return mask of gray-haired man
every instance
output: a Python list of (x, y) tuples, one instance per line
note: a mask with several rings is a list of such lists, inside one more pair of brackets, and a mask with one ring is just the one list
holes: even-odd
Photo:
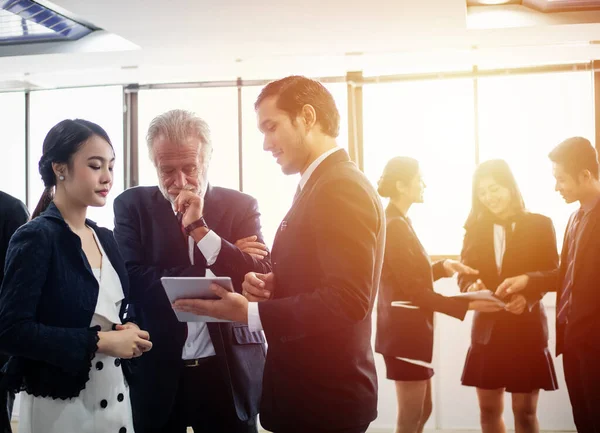
[(207, 124), (192, 113), (182, 110), (172, 110), (157, 117), (151, 122), (147, 140), (151, 158), (157, 170), (159, 185), (155, 187), (138, 187), (127, 190), (115, 200), (115, 236), (125, 260), (131, 281), (131, 298), (141, 325), (151, 333), (154, 344), (152, 354), (139, 362), (131, 390), (136, 432), (184, 433), (189, 425), (197, 432), (255, 432), (265, 354), (264, 338), (260, 332), (252, 332), (244, 325), (236, 323), (182, 323), (178, 321), (160, 282), (162, 276), (230, 276), (237, 291), (241, 292), (241, 284), (247, 271), (270, 272), (270, 259), (262, 238), (257, 201), (253, 198), (237, 191), (208, 185), (207, 174), (212, 149)]

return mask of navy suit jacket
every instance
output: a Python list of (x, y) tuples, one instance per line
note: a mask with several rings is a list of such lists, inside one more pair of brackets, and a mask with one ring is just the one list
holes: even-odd
[(385, 235), (384, 215), (380, 200), (368, 180), (349, 159), (345, 151), (339, 150), (329, 156), (316, 168), (281, 224), (275, 238), (272, 254), (276, 286), (271, 300), (259, 303), (259, 314), (269, 345), (264, 375), (260, 416), (261, 424), (270, 431), (301, 432), (355, 428), (369, 423), (377, 416), (377, 381), (371, 344), (371, 315), (382, 266)]
[[(597, 348), (600, 331), (600, 299), (599, 295), (600, 277), (600, 201), (591, 212), (587, 223), (583, 229), (574, 256), (573, 288), (571, 294), (567, 324), (556, 323), (556, 355), (562, 354), (565, 349), (588, 346)], [(568, 245), (566, 237), (570, 231), (575, 213), (573, 213), (566, 229), (561, 255), (560, 266), (550, 271), (529, 273), (530, 281), (524, 293), (528, 293), (533, 296), (546, 291), (557, 291), (557, 306), (563, 294), (564, 280), (568, 263)]]
[(0, 287), (4, 276), (4, 265), (9, 242), (12, 236), (19, 227), (27, 222), (29, 218), (29, 214), (24, 204), (18, 199), (0, 191)]
[[(81, 240), (69, 227), (52, 202), (45, 212), (17, 230), (10, 242), (7, 254), (5, 275), (0, 292), (0, 351), (12, 355), (5, 367), (5, 385), (15, 391), (24, 390), (31, 394), (65, 399), (77, 396), (87, 383), (92, 359), (97, 348), (97, 334), (99, 327), (89, 328), (96, 307), (99, 285), (81, 247)], [(110, 230), (96, 226), (91, 220), (85, 221), (96, 233), (112, 265), (119, 276), (125, 298), (121, 306), (120, 317), (123, 322), (133, 317), (127, 313), (129, 289), (127, 272), (115, 241)], [(130, 362), (122, 362), (122, 366), (129, 381)]]
[[(498, 272), (495, 257), (493, 224), (488, 221), (479, 221), (466, 230), (461, 257), (463, 263), (480, 271), (479, 275), (459, 275), (458, 284), (463, 292), (475, 281), (480, 278), (489, 290), (494, 291), (504, 279), (530, 272), (553, 270), (558, 264), (558, 257), (555, 231), (551, 220), (543, 215), (532, 213), (525, 213), (516, 220), (513, 233), (504, 253), (501, 273)], [(475, 312), (472, 329), (472, 344), (488, 344), (498, 321), (511, 321), (520, 329), (519, 339), (537, 347), (546, 347), (548, 339), (547, 319), (544, 307), (539, 301), (545, 292), (551, 289), (549, 284), (541, 292), (524, 294), (528, 301), (528, 307), (520, 316), (503, 310), (495, 313), (487, 313)]]
[[(157, 187), (136, 187), (123, 192), (115, 201), (115, 236), (125, 260), (132, 287), (132, 300), (140, 326), (149, 331), (154, 348), (139, 359), (131, 392), (135, 423), (138, 428), (158, 427), (166, 423), (173, 407), (183, 364), (181, 358), (187, 332), (187, 325), (177, 320), (159, 278), (165, 276), (205, 276), (206, 261), (197, 247), (193, 266), (188, 258), (188, 245), (181, 233), (179, 223), (170, 204)], [(215, 275), (231, 277), (236, 291), (240, 292), (245, 274), (252, 271), (267, 273), (271, 271), (270, 258), (258, 260), (240, 251), (233, 243), (239, 239), (254, 235), (263, 243), (257, 203), (254, 198), (234, 190), (209, 186), (204, 198), (204, 217), (210, 229), (222, 238), (221, 249), (216, 261), (210, 268)], [(264, 338), (262, 333), (250, 332), (247, 326), (237, 323), (208, 323), (208, 330), (225, 377), (229, 378), (231, 398), (240, 420), (246, 420), (257, 415), (265, 356)]]

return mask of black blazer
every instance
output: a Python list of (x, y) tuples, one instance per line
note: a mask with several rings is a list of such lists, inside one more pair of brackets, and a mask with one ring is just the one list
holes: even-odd
[[(183, 365), (181, 356), (187, 333), (187, 325), (177, 320), (160, 281), (162, 276), (205, 276), (206, 260), (197, 248), (193, 267), (188, 258), (188, 245), (183, 238), (178, 221), (169, 202), (165, 199), (157, 187), (135, 187), (124, 192), (114, 201), (115, 219), (115, 236), (124, 257), (133, 289), (131, 294), (139, 324), (149, 331), (153, 342), (153, 349), (138, 360), (135, 378), (137, 387), (132, 387), (131, 395), (136, 428), (158, 427), (165, 424), (173, 406)], [(238, 239), (254, 235), (263, 243), (256, 199), (234, 190), (209, 186), (205, 196), (204, 217), (209, 227), (222, 238), (221, 250), (215, 263), (209, 268), (216, 276), (230, 276), (238, 293), (246, 273), (252, 271), (267, 273), (271, 271), (270, 258), (257, 260), (232, 245)], [(247, 326), (237, 323), (208, 323), (208, 330), (217, 355), (221, 360), (224, 376), (230, 378), (231, 397), (240, 420), (246, 420), (257, 415), (265, 355), (264, 338), (261, 333), (250, 332)]]
[[(481, 221), (466, 230), (461, 255), (463, 263), (480, 271), (479, 276), (460, 275), (458, 281), (462, 291), (466, 291), (476, 279), (480, 278), (489, 290), (494, 291), (504, 279), (529, 272), (551, 270), (557, 266), (558, 260), (555, 231), (551, 220), (543, 215), (532, 213), (525, 213), (516, 220), (511, 240), (507, 245), (503, 258), (502, 272), (498, 273), (495, 259), (493, 222), (489, 221)], [(544, 293), (551, 288), (547, 286), (540, 292), (533, 294), (525, 294), (529, 306), (520, 316), (503, 310), (495, 313), (485, 313), (475, 312), (472, 329), (472, 343), (487, 345), (498, 322), (507, 320), (515, 324), (519, 330), (519, 339), (540, 347), (546, 347), (548, 339), (547, 319), (544, 306), (539, 302)]]
[(4, 275), (4, 265), (7, 251), (10, 239), (17, 229), (28, 221), (29, 217), (28, 211), (24, 204), (19, 200), (1, 191), (0, 192), (0, 284), (1, 286)]
[[(14, 391), (24, 390), (36, 396), (48, 396), (64, 399), (78, 396), (87, 383), (92, 359), (97, 349), (99, 327), (89, 328), (97, 301), (99, 286), (81, 246), (81, 240), (69, 227), (52, 202), (47, 210), (37, 218), (18, 229), (10, 242), (6, 259), (5, 276), (0, 293), (0, 351), (12, 356), (5, 367), (7, 386)], [(119, 276), (125, 297), (121, 307), (120, 316), (123, 321), (133, 318), (127, 312), (129, 287), (126, 269), (110, 230), (99, 227), (89, 219), (85, 222), (95, 231), (112, 265)], [(129, 362), (123, 362), (124, 371), (129, 381)]]
[[(567, 325), (557, 324), (556, 355), (562, 354), (565, 348), (574, 345), (589, 344), (597, 348), (600, 331), (600, 201), (591, 212), (589, 219), (580, 238), (580, 242), (576, 249), (573, 279), (573, 288), (570, 302)], [(563, 282), (567, 267), (567, 243), (565, 238), (562, 249), (560, 266), (550, 271), (528, 273), (531, 279), (525, 291), (533, 296), (545, 291), (557, 291), (557, 306), (562, 295)], [(569, 220), (565, 233), (569, 232), (575, 212)]]
[(276, 287), (271, 300), (259, 303), (259, 314), (269, 345), (265, 367), (260, 415), (261, 423), (269, 431), (302, 432), (328, 429), (335, 430), (369, 424), (377, 416), (377, 382), (371, 343), (371, 314), (379, 279), (383, 256), (385, 229), (381, 204), (374, 189), (343, 150), (338, 150), (324, 160), (315, 170), (278, 229), (272, 253)]
[[(446, 297), (433, 291), (433, 282), (445, 276), (442, 260), (432, 266), (428, 255), (409, 222), (395, 205), (390, 203), (386, 210), (387, 223), (385, 257), (378, 299), (377, 320), (376, 351), (386, 356), (405, 358), (431, 362), (432, 358), (434, 329), (433, 313), (437, 311), (463, 320), (468, 308), (468, 301)], [(391, 301), (409, 301), (420, 309), (409, 309), (391, 306)]]

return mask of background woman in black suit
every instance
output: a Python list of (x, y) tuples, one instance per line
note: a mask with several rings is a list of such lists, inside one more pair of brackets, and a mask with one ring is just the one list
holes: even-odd
[[(398, 401), (397, 433), (412, 433), (421, 432), (432, 411), (431, 378), (434, 372), (427, 364), (432, 361), (433, 341), (433, 312), (438, 311), (462, 320), (468, 309), (495, 311), (499, 308), (489, 301), (469, 302), (463, 299), (448, 298), (433, 291), (433, 280), (451, 276), (456, 272), (476, 275), (477, 271), (452, 260), (441, 260), (432, 265), (406, 214), (413, 203), (423, 202), (424, 183), (420, 174), (418, 162), (412, 158), (398, 157), (389, 161), (379, 182), (378, 191), (382, 197), (391, 198), (386, 211), (387, 226), (385, 256), (378, 298), (376, 351), (384, 356), (387, 370), (387, 378), (395, 381)], [(391, 301), (406, 301), (406, 308), (392, 307)]]
[[(554, 390), (558, 388), (552, 359), (547, 347), (547, 320), (540, 296), (532, 295), (528, 298), (519, 294), (505, 300), (507, 304), (505, 311), (475, 314), (472, 330), (472, 343), (467, 356), (462, 379), (463, 385), (476, 387), (480, 406), (482, 432), (487, 433), (506, 432), (502, 416), (505, 390), (511, 393), (516, 432), (535, 432), (539, 430), (536, 413), (539, 389)], [(463, 263), (480, 270), (479, 276), (459, 275), (459, 284), (462, 291), (494, 290), (505, 278), (529, 272), (556, 269), (558, 261), (555, 232), (551, 220), (545, 216), (527, 212), (520, 192), (508, 164), (502, 160), (492, 160), (480, 164), (473, 176), (472, 208), (465, 225), (466, 232), (461, 256)]]

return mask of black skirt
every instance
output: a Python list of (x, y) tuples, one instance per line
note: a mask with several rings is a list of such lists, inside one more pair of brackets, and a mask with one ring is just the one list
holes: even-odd
[(519, 338), (517, 333), (512, 326), (504, 326), (500, 324), (493, 329), (489, 343), (485, 345), (473, 343), (468, 351), (462, 377), (462, 385), (492, 390), (502, 388), (511, 393), (529, 393), (541, 389), (549, 391), (558, 389), (558, 383), (551, 353), (548, 348)]
[(386, 375), (387, 379), (397, 381), (421, 381), (430, 379), (434, 374), (434, 369), (411, 363), (394, 357), (384, 356), (384, 359), (386, 367)]

